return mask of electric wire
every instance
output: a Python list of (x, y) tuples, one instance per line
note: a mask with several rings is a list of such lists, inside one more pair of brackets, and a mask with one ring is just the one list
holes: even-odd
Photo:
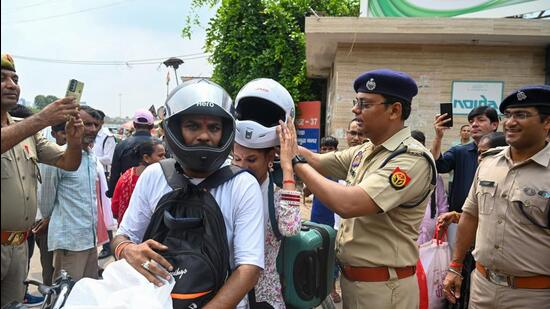
[(102, 6), (98, 6), (66, 13), (55, 15), (48, 16), (44, 17), (27, 19), (23, 19), (19, 20), (2, 22), (1, 24), (4, 25), (10, 25), (17, 24), (30, 23), (40, 21), (47, 20), (64, 17), (83, 13), (90, 11), (95, 10), (101, 9), (114, 6), (119, 5), (126, 2), (132, 1), (134, 0), (122, 0), (124, 1), (119, 1), (114, 3), (108, 4)]
[[(142, 59), (121, 61), (119, 60), (77, 60), (57, 59), (43, 58), (27, 56), (18, 55), (12, 54), (13, 58), (31, 61), (47, 63), (67, 64), (84, 65), (123, 66), (144, 65), (159, 64), (170, 57), (156, 58)], [(209, 57), (209, 54), (201, 53), (196, 53), (192, 54), (182, 55), (176, 57), (186, 61), (199, 59)]]

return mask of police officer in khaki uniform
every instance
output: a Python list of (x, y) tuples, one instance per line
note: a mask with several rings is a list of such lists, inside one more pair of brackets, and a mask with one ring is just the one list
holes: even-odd
[[(13, 59), (8, 54), (1, 54), (1, 106), (0, 113), (2, 126), (1, 131), (1, 307), (14, 300), (22, 303), (25, 290), (23, 283), (27, 275), (27, 261), (28, 247), (26, 241), (35, 220), (37, 205), (37, 181), (41, 181), (37, 161), (69, 170), (76, 170), (80, 164), (81, 154), (80, 140), (83, 132), (83, 125), (78, 115), (77, 104), (73, 98), (64, 98), (50, 104), (40, 112), (23, 120), (10, 117), (8, 111), (15, 107), (19, 99), (20, 89)], [(45, 127), (65, 121), (70, 118), (66, 127), (68, 144), (66, 152), (54, 143), (49, 142), (38, 132)]]
[(506, 141), (510, 146), (497, 150), (490, 150), (479, 165), (471, 190), (463, 208), (463, 212), (459, 222), (455, 250), (444, 284), (445, 295), (452, 303), (459, 299), (462, 280), (460, 273), (465, 253), (475, 239), (475, 247), (473, 254), (476, 261), (476, 270), (472, 272), (470, 292), (470, 308), (549, 308), (550, 298), (550, 144), (545, 139), (550, 129), (550, 86), (541, 85), (524, 87), (507, 96), (499, 107), (504, 116), (504, 129)]
[[(342, 268), (343, 275), (341, 283), (344, 308), (417, 308), (419, 304), (419, 291), (415, 270), (418, 259), (418, 249), (416, 241), (428, 198), (435, 183), (435, 167), (430, 152), (411, 136), (409, 128), (403, 126), (410, 113), (412, 99), (417, 93), (417, 85), (406, 73), (384, 69), (363, 73), (355, 81), (353, 89), (357, 92), (352, 111), (357, 117), (359, 127), (370, 141), (343, 151), (324, 154), (317, 154), (296, 145), (295, 154), (300, 154), (293, 159), (295, 171), (313, 193), (327, 206), (343, 218), (337, 237), (337, 258)], [(281, 124), (281, 138), (295, 140), (294, 126)], [(347, 180), (347, 186), (340, 185), (327, 179), (323, 175)]]

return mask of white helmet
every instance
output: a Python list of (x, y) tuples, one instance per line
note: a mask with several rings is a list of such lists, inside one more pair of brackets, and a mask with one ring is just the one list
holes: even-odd
[[(245, 147), (255, 149), (259, 149), (270, 148), (275, 146), (279, 144), (279, 140), (275, 130), (272, 128), (267, 128), (261, 125), (254, 121), (250, 120), (241, 120), (243, 121), (236, 120), (236, 129), (235, 142)], [(273, 144), (275, 140), (277, 143)]]
[(273, 79), (263, 78), (259, 78), (251, 81), (241, 88), (237, 95), (235, 103), (236, 117), (239, 121), (237, 125), (236, 139), (238, 143), (246, 147), (253, 148), (267, 148), (275, 146), (279, 144), (279, 140), (276, 132), (276, 128), (279, 124), (279, 120), (286, 121), (288, 117), (295, 117), (295, 106), (291, 95), (283, 86)]

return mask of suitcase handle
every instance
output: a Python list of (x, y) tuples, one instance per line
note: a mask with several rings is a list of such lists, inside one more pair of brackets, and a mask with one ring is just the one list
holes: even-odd
[[(301, 299), (308, 301), (312, 299), (316, 295), (318, 288), (319, 275), (316, 270), (318, 268), (316, 255), (316, 251), (305, 251), (300, 253), (297, 257), (295, 264), (294, 271), (294, 284), (296, 288), (296, 292)], [(299, 276), (301, 272), (302, 276)], [(301, 281), (300, 278), (304, 278)]]

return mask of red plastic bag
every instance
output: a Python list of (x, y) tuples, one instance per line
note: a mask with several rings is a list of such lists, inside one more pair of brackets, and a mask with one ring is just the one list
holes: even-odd
[(429, 301), (428, 294), (427, 281), (424, 269), (420, 260), (418, 260), (416, 268), (416, 273), (419, 287), (420, 295), (419, 309), (428, 309)]

